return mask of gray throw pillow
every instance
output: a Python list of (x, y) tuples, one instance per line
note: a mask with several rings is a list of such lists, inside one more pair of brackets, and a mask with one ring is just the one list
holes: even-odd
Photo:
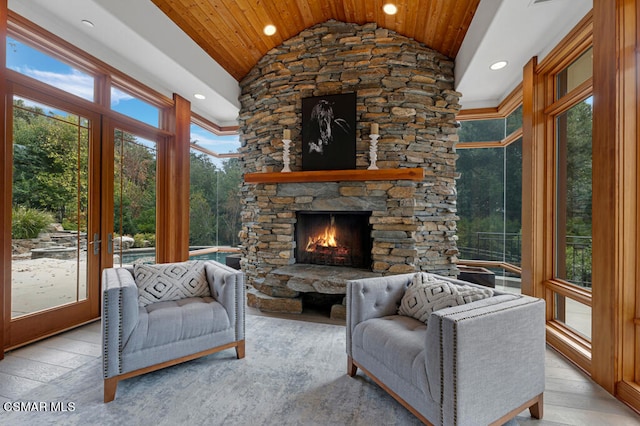
[(135, 264), (134, 269), (134, 276), (139, 292), (139, 307), (162, 301), (171, 301), (191, 297), (197, 297), (212, 296), (206, 276), (204, 261), (188, 261), (186, 262), (159, 264)]
[(458, 285), (442, 279), (436, 275), (422, 272), (416, 274), (402, 297), (398, 314), (412, 317), (426, 324), (429, 316), (431, 312), (448, 307), (456, 306), (493, 296), (494, 290), (478, 288), (466, 285)]

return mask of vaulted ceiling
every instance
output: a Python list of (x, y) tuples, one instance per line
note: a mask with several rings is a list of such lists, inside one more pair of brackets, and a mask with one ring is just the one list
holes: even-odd
[[(358, 23), (373, 22), (422, 42), (455, 59), (455, 89), (462, 93), (461, 103), (464, 109), (495, 106), (522, 80), (522, 67), (535, 55), (540, 61), (592, 7), (592, 0), (395, 0), (399, 11), (394, 17), (382, 13), (382, 5), (389, 0), (69, 0), (7, 0), (10, 9), (170, 98), (174, 92), (190, 99), (193, 111), (222, 126), (237, 125), (239, 81), (267, 51), (312, 25), (332, 19)], [(509, 65), (497, 72), (489, 70), (489, 65), (498, 60), (507, 60)], [(261, 32), (266, 24), (273, 24), (278, 28), (275, 36), (267, 37)], [(91, 29), (81, 22), (88, 19), (95, 24)], [(196, 93), (206, 95), (204, 100), (192, 97)]]
[[(394, 0), (399, 12), (394, 15), (386, 15), (382, 9), (384, 0), (282, 0), (278, 1), (248, 0), (152, 0), (163, 12), (217, 62), (237, 80), (241, 80), (266, 52), (307, 28), (330, 19), (361, 24), (372, 22), (414, 39), (450, 57), (455, 59), (480, 0)], [(275, 25), (277, 32), (272, 36), (265, 35), (262, 30), (267, 24)]]

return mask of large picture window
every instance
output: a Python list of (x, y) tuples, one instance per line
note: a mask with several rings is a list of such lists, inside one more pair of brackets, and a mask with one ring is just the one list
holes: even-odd
[(189, 237), (190, 259), (212, 259), (225, 263), (228, 256), (238, 251), (239, 235), (241, 226), (240, 213), (241, 208), (240, 197), (240, 187), (242, 180), (242, 174), (237, 158), (239, 145), (238, 134), (220, 135), (193, 123), (191, 127)]
[(591, 287), (592, 239), (592, 97), (574, 105), (555, 119), (556, 133), (556, 204), (555, 215), (556, 219), (555, 246), (555, 276), (578, 286), (589, 289)]
[(460, 252), (461, 264), (471, 264), (486, 266), (495, 273), (497, 286), (501, 284), (508, 290), (520, 292), (520, 277), (518, 271), (521, 263), (522, 221), (521, 214), (522, 198), (522, 107), (517, 107), (505, 117), (461, 121), (456, 169), (460, 176), (457, 182), (458, 228), (458, 248)]
[(592, 339), (596, 336), (597, 312), (594, 302), (594, 290), (609, 282), (598, 283), (593, 280), (593, 206), (594, 202), (593, 167), (593, 71), (592, 25), (589, 15), (539, 64), (534, 58), (525, 67), (523, 87), (524, 105), (528, 105), (531, 116), (524, 130), (524, 174), (527, 178), (523, 201), (524, 232), (527, 236), (524, 245), (523, 269), (528, 271), (528, 284), (534, 294), (545, 299), (547, 306), (547, 342), (569, 357), (586, 371), (591, 372), (593, 364)]

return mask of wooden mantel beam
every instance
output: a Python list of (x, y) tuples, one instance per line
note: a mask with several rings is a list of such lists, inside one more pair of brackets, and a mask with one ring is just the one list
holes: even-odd
[(311, 171), (280, 172), (262, 173), (248, 173), (244, 175), (244, 179), (245, 183), (257, 184), (264, 183), (290, 183), (313, 182), (365, 181), (400, 180), (422, 181), (424, 178), (424, 168), (401, 168), (399, 169), (359, 170), (333, 170)]

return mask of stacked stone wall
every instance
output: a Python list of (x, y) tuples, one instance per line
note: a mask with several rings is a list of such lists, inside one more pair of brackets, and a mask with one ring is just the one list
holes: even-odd
[(459, 109), (459, 94), (454, 89), (453, 61), (443, 55), (413, 40), (372, 24), (360, 25), (329, 21), (305, 30), (267, 53), (241, 82), (241, 108), (239, 117), (243, 173), (280, 171), (282, 167), (282, 129), (291, 129), (291, 170), (301, 171), (302, 99), (306, 97), (356, 92), (356, 169), (366, 169), (369, 164), (369, 131), (373, 123), (379, 124), (378, 167), (384, 169), (421, 167), (426, 175), (422, 182), (402, 181), (337, 182), (324, 184), (244, 184), (241, 240), (243, 247), (242, 266), (251, 284), (262, 287), (271, 270), (295, 263), (294, 227), (296, 210), (370, 210), (373, 231), (372, 270), (383, 275), (422, 270), (455, 276), (457, 255), (456, 234), (455, 144), (458, 140), (455, 116)]

